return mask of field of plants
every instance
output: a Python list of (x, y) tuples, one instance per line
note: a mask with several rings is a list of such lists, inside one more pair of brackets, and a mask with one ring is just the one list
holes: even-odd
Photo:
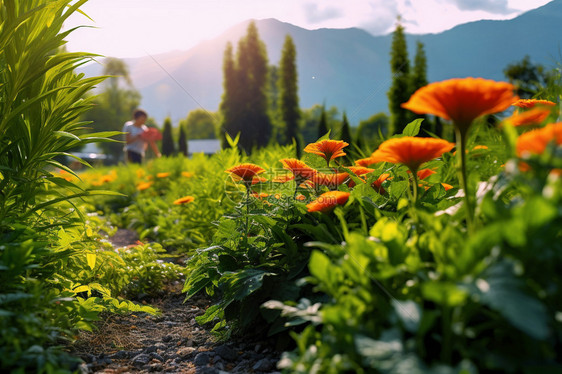
[[(110, 141), (117, 133), (90, 133), (80, 116), (91, 107), (87, 92), (104, 79), (76, 75), (73, 70), (93, 57), (87, 54), (63, 52), (63, 21), (85, 2), (31, 0), (24, 2), (0, 1), (0, 372), (73, 372), (80, 360), (68, 353), (80, 330), (97, 331), (97, 322), (115, 314), (159, 314), (156, 308), (136, 301), (141, 294), (160, 294), (174, 279), (183, 281), (185, 299), (204, 296), (211, 304), (196, 322), (212, 327), (218, 342), (242, 336), (275, 339), (284, 351), (277, 369), (292, 373), (562, 373), (562, 138), (562, 123), (557, 122), (559, 94), (528, 100), (519, 99), (512, 84), (476, 78), (460, 78), (430, 84), (417, 91), (403, 107), (415, 113), (440, 116), (454, 129), (455, 141), (419, 136), (422, 119), (415, 120), (367, 154), (360, 154), (347, 143), (327, 136), (305, 146), (299, 159), (293, 146), (266, 146), (247, 155), (238, 148), (239, 138), (225, 137), (229, 146), (213, 156), (163, 157), (138, 165), (92, 168), (77, 173), (58, 161), (72, 149), (90, 142)], [(118, 249), (107, 240), (119, 228), (135, 230), (141, 241)], [(485, 117), (492, 115), (498, 119), (493, 126)]]

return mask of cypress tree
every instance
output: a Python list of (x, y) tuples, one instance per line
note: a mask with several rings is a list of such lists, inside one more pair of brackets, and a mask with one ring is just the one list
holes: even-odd
[[(410, 73), (410, 63), (408, 57), (406, 40), (403, 26), (398, 23), (392, 37), (391, 52), (391, 65), (392, 83), (388, 93), (389, 103), (389, 110), (391, 114), (391, 126), (393, 133), (397, 134), (401, 133), (405, 126), (409, 123), (412, 116), (409, 111), (403, 109), (400, 105), (408, 100), (411, 94)], [(398, 22), (401, 22), (399, 17)]]
[(164, 122), (162, 134), (162, 155), (167, 156), (172, 156), (175, 152), (174, 142), (172, 132), (172, 125), (170, 117), (167, 117)]
[(251, 21), (248, 27), (246, 36), (239, 41), (237, 56), (236, 74), (238, 78), (236, 83), (238, 88), (238, 96), (242, 98), (243, 102), (241, 107), (243, 112), (240, 118), (244, 124), (239, 144), (246, 152), (250, 152), (253, 147), (262, 147), (267, 145), (271, 136), (272, 130), (272, 124), (268, 114), (268, 98), (267, 94), (268, 78), (268, 63), (265, 45), (259, 38), (258, 32), (255, 22)]
[(299, 123), (301, 115), (299, 106), (296, 59), (296, 48), (290, 35), (286, 35), (282, 51), (279, 72), (278, 88), (279, 92), (279, 104), (280, 116), (285, 125), (284, 141), (286, 144), (296, 140), (297, 149), (301, 149), (298, 135)]
[(179, 153), (185, 155), (183, 156), (188, 156), (188, 147), (186, 134), (183, 126), (180, 123), (179, 136), (178, 145), (178, 149)]
[(351, 145), (352, 143), (352, 138), (351, 134), (350, 125), (346, 114), (344, 111), (343, 116), (341, 130), (340, 136), (340, 140), (344, 141)]
[(416, 53), (414, 59), (414, 63), (412, 71), (412, 92), (414, 92), (418, 89), (428, 84), (427, 75), (427, 60), (424, 45), (421, 41), (417, 41), (416, 46)]
[(236, 79), (237, 77), (233, 53), (232, 43), (228, 42), (225, 49), (223, 60), (223, 93), (220, 108), (222, 115), (221, 133), (223, 142), (222, 146), (225, 148), (228, 146), (225, 141), (224, 133), (228, 133), (233, 139), (241, 130), (239, 123), (240, 107), (237, 106), (236, 100), (239, 96), (237, 94), (237, 84)]
[(320, 118), (318, 124), (318, 139), (324, 136), (328, 133), (327, 119), (326, 117), (325, 106), (322, 106), (322, 108)]
[[(417, 41), (416, 46), (416, 53), (414, 59), (414, 65), (413, 65), (411, 81), (412, 87), (411, 92), (414, 92), (418, 89), (428, 84), (427, 75), (427, 61), (423, 43), (421, 41)], [(427, 121), (427, 115), (414, 115), (418, 118), (425, 118), (421, 125), (421, 131), (419, 132), (419, 136), (429, 136), (424, 130), (429, 128), (429, 124)]]

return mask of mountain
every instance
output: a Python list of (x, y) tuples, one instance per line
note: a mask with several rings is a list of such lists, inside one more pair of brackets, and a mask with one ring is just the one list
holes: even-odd
[[(387, 94), (391, 81), (389, 62), (390, 47), (392, 35), (374, 36), (359, 28), (308, 30), (273, 19), (255, 20), (261, 39), (265, 42), (270, 64), (278, 64), (285, 35), (290, 34), (296, 46), (300, 102), (302, 109), (324, 103), (346, 111), (352, 126), (378, 112), (388, 112)], [(475, 76), (498, 80), (504, 80), (503, 70), (508, 64), (520, 61), (525, 55), (529, 55), (532, 62), (551, 68), (561, 61), (561, 49), (562, 0), (555, 0), (543, 6), (525, 13), (511, 20), (497, 21), (484, 20), (463, 24), (438, 34), (406, 35), (411, 60), (413, 60), (417, 39), (424, 43), (427, 57), (429, 82), (456, 77)], [(222, 93), (222, 63), (225, 46), (229, 41), (236, 48), (239, 39), (245, 35), (249, 20), (227, 30), (219, 37), (204, 42), (186, 51), (179, 51), (125, 60), (129, 67), (133, 82), (142, 95), (142, 106), (160, 123), (167, 114), (176, 122), (190, 111), (200, 107), (212, 112), (218, 109)], [(101, 74), (102, 66), (97, 64), (87, 66), (83, 70), (88, 76)]]

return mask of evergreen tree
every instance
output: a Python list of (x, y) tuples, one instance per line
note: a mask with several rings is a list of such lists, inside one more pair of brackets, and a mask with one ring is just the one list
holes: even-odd
[(167, 117), (164, 121), (163, 129), (162, 134), (162, 147), (161, 151), (162, 155), (166, 156), (170, 156), (174, 155), (175, 151), (174, 142), (172, 132), (172, 123), (170, 117)]
[(427, 60), (424, 45), (421, 41), (417, 41), (416, 46), (416, 53), (414, 58), (414, 62), (412, 74), (412, 91), (414, 92), (418, 89), (428, 84), (427, 75)]
[[(225, 49), (223, 60), (223, 93), (220, 108), (222, 116), (221, 134), (228, 133), (231, 137), (235, 137), (238, 133), (242, 131), (240, 121), (240, 111), (241, 109), (237, 100), (239, 97), (237, 90), (238, 85), (236, 80), (237, 78), (235, 63), (234, 61), (232, 44), (228, 42)], [(225, 142), (223, 137), (222, 147), (225, 148), (228, 146)]]
[(188, 146), (186, 134), (184, 128), (184, 126), (180, 124), (179, 132), (178, 149), (179, 153), (185, 155), (183, 156), (188, 156)]
[(268, 98), (267, 94), (268, 72), (268, 64), (266, 50), (264, 43), (259, 39), (258, 30), (253, 20), (248, 27), (246, 36), (239, 41), (237, 56), (237, 64), (236, 68), (239, 96), (243, 97), (243, 112), (241, 118), (244, 124), (239, 144), (246, 152), (250, 152), (253, 147), (262, 147), (268, 145), (272, 130), (272, 125), (268, 113)]
[(264, 43), (259, 39), (258, 31), (254, 22), (250, 22), (245, 37), (239, 40), (236, 63), (233, 58), (232, 46), (228, 43), (225, 51), (223, 64), (224, 80), (224, 91), (221, 106), (223, 121), (222, 130), (234, 138), (240, 132), (239, 146), (249, 153), (253, 147), (262, 147), (268, 144), (272, 131), (272, 124), (268, 112), (268, 64), (266, 51)]
[(389, 110), (391, 114), (391, 127), (394, 134), (400, 133), (413, 117), (409, 111), (402, 108), (400, 105), (408, 100), (411, 94), (410, 65), (408, 56), (406, 40), (403, 26), (398, 23), (392, 37), (391, 54), (391, 65), (392, 83), (388, 93), (389, 105)]
[[(412, 71), (412, 93), (418, 89), (428, 84), (427, 75), (427, 60), (425, 52), (423, 43), (421, 41), (417, 41), (416, 46), (416, 53), (414, 59), (414, 63)], [(418, 118), (423, 118), (424, 120), (421, 125), (421, 129), (418, 136), (428, 136), (425, 130), (429, 128), (430, 125), (427, 120), (428, 119), (427, 115), (414, 115)]]
[(351, 145), (353, 141), (352, 142), (352, 138), (350, 126), (346, 113), (344, 111), (342, 122), (340, 136), (340, 140), (346, 142)]
[(278, 84), (279, 96), (279, 104), (280, 116), (285, 126), (284, 140), (285, 144), (290, 143), (294, 140), (297, 144), (297, 148), (300, 149), (300, 144), (298, 135), (299, 131), (299, 123), (301, 116), (299, 105), (297, 77), (296, 56), (296, 49), (292, 39), (289, 35), (286, 35), (282, 51)]
[(322, 106), (322, 109), (320, 117), (318, 124), (318, 138), (320, 138), (324, 136), (328, 133), (328, 128), (326, 115), (325, 106)]

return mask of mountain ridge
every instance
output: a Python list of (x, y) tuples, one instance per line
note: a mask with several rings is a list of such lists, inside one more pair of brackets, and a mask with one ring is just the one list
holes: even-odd
[[(387, 92), (391, 82), (389, 63), (392, 34), (374, 36), (359, 28), (309, 30), (271, 18), (255, 20), (260, 37), (266, 45), (269, 64), (278, 64), (285, 35), (290, 34), (296, 46), (300, 106), (305, 108), (324, 103), (346, 111), (349, 121), (353, 125), (375, 113), (388, 111)], [(410, 60), (413, 60), (417, 39), (424, 43), (428, 66), (428, 81), (436, 81), (455, 77), (476, 76), (498, 80), (504, 79), (503, 70), (507, 65), (521, 60), (526, 54), (535, 62), (549, 67), (562, 59), (559, 52), (562, 40), (559, 30), (562, 23), (562, 0), (555, 0), (510, 20), (481, 20), (458, 25), (444, 32), (418, 35), (406, 34)], [(174, 123), (196, 108), (201, 107), (209, 111), (217, 111), (222, 93), (222, 60), (226, 43), (231, 42), (235, 51), (239, 39), (244, 36), (250, 19), (231, 27), (218, 37), (205, 41), (186, 51), (178, 50), (152, 56), (123, 59), (129, 66), (131, 78), (143, 97), (142, 105), (159, 123), (170, 114)], [(85, 71), (87, 75), (101, 74), (101, 65)]]

